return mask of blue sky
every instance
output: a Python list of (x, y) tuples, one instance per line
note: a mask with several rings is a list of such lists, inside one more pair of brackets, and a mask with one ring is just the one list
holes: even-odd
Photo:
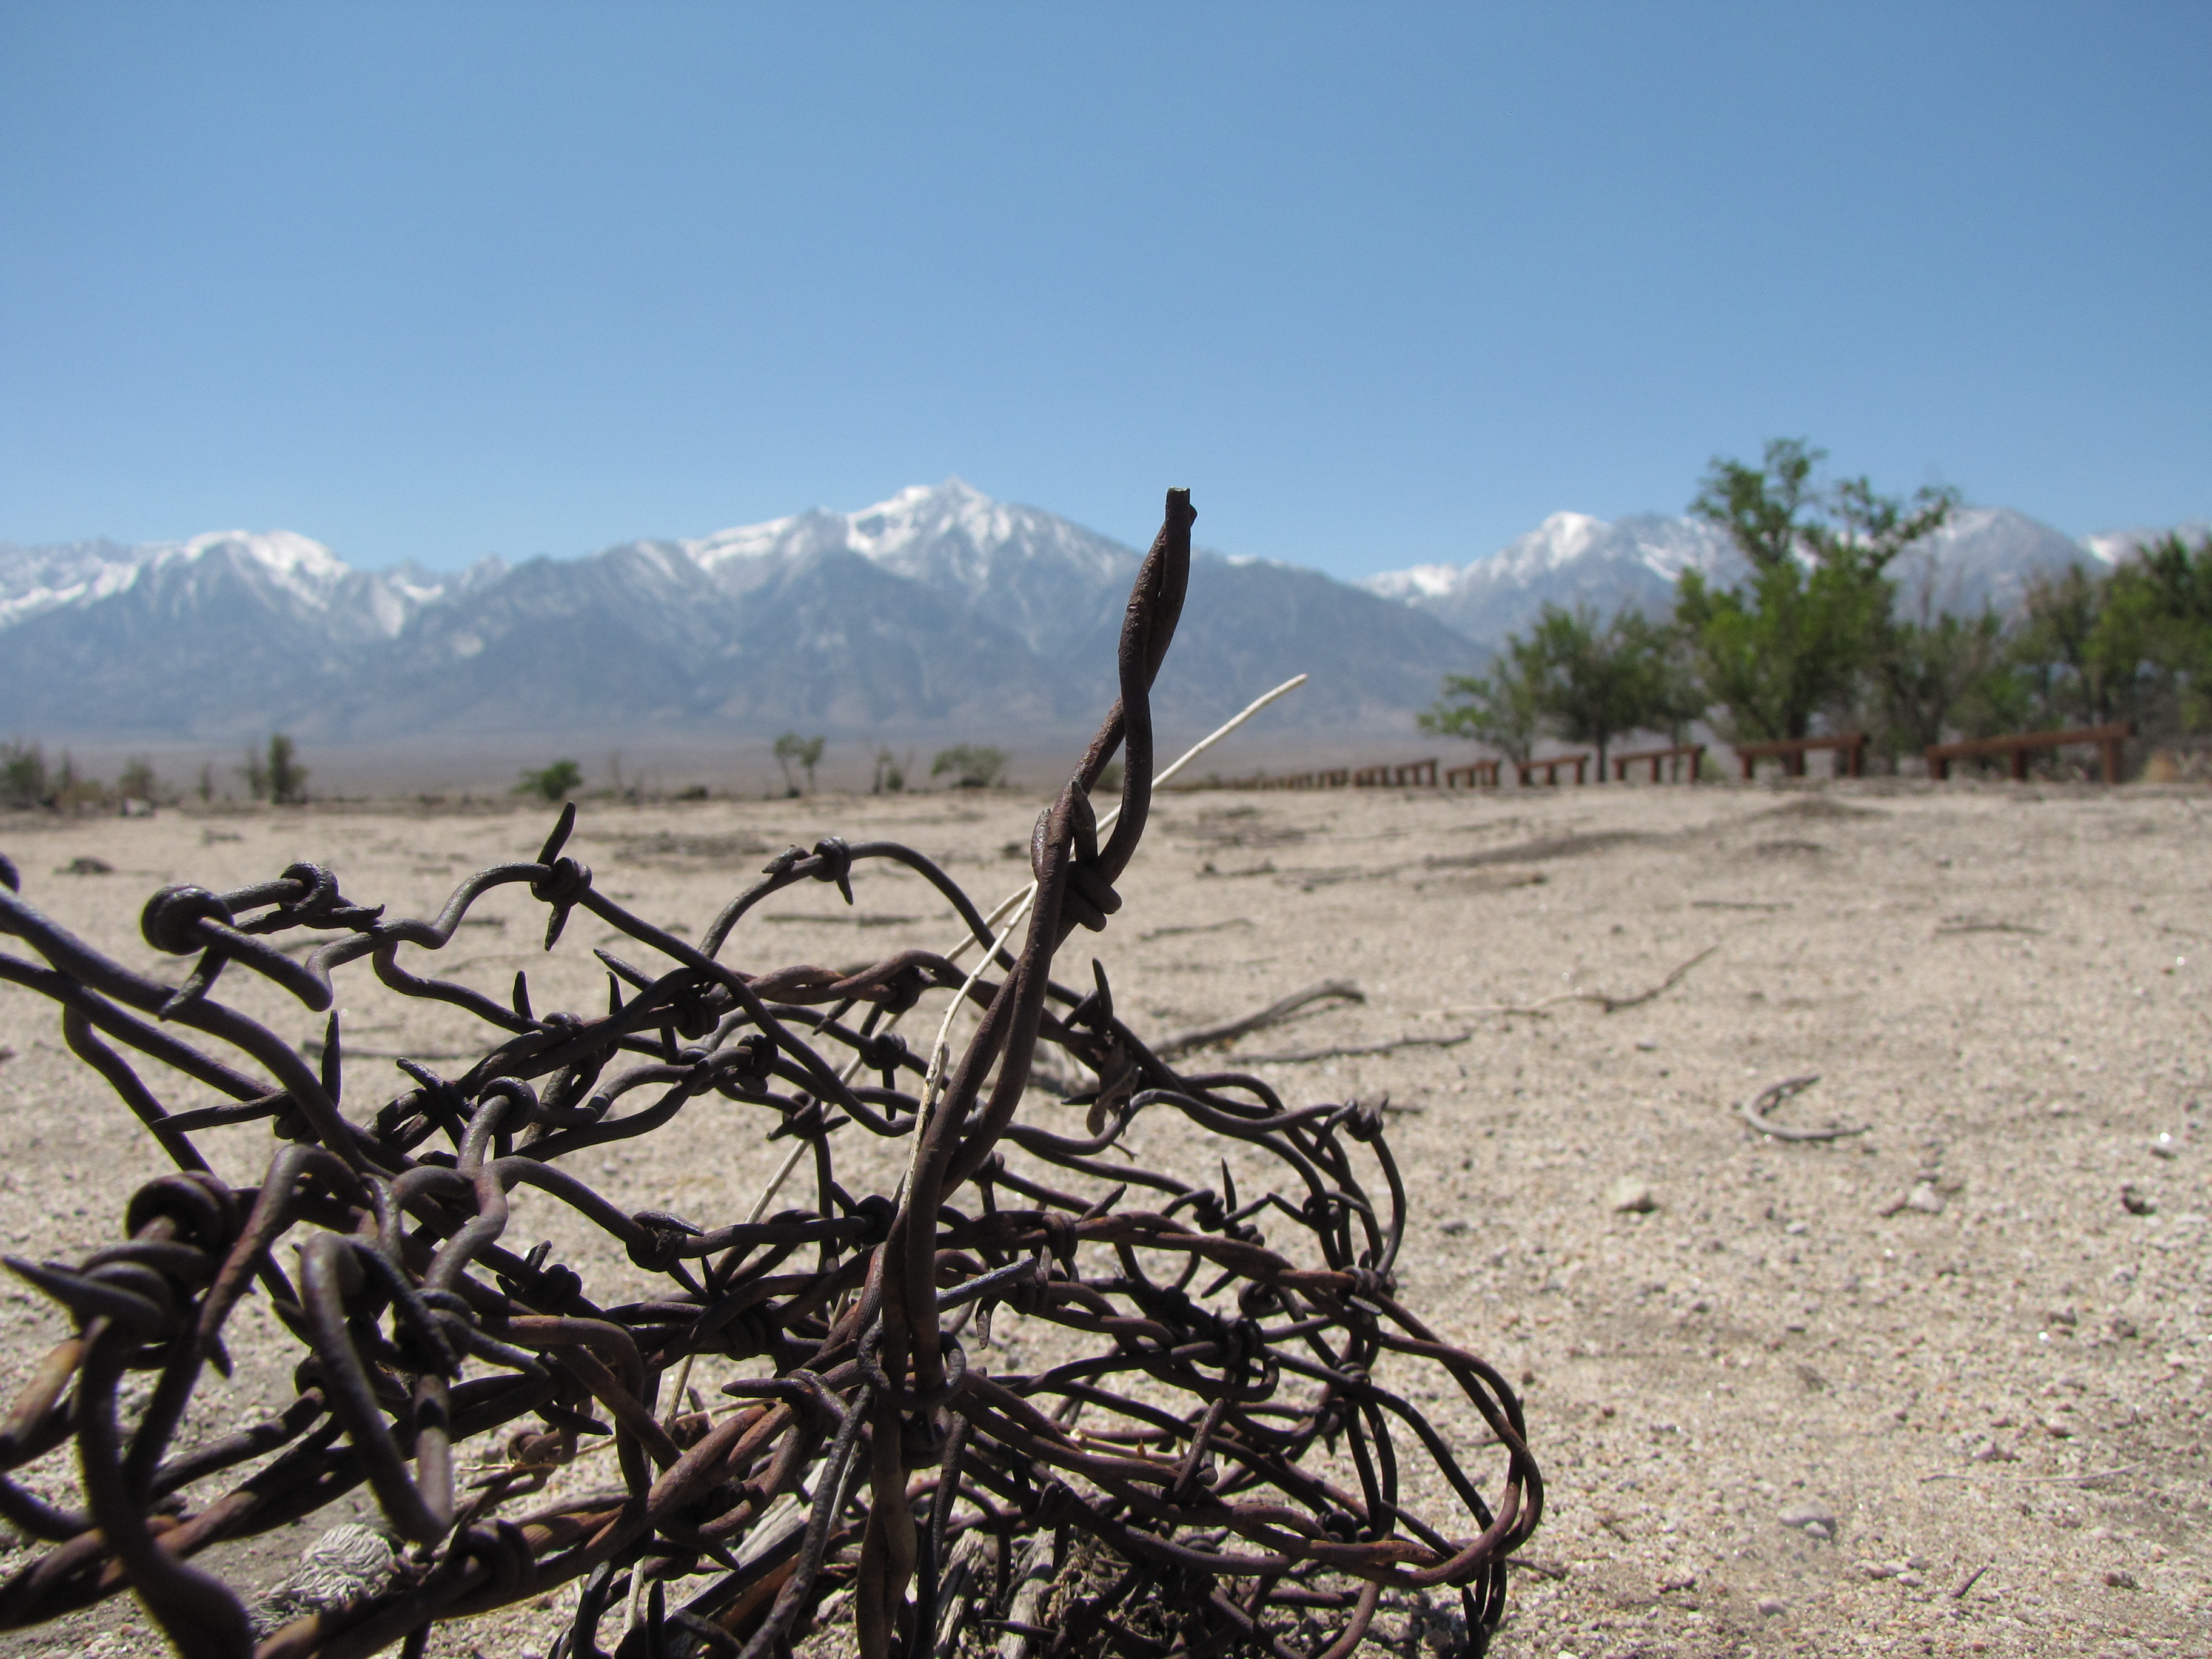
[(2076, 532), (2212, 514), (2212, 125), (2203, 106), (2212, 6), (2077, 6), (628, 5), (125, 6), (0, 4), (0, 540), (155, 539), (226, 527), (304, 531), (361, 566), (582, 553), (635, 535), (693, 535), (817, 504), (848, 509), (949, 473), (1141, 544), (1169, 483), (1193, 487), (1208, 544), (1355, 573), (1487, 553), (1555, 510), (1680, 512), (1710, 456), (1804, 434), (1890, 489), (1940, 480)]

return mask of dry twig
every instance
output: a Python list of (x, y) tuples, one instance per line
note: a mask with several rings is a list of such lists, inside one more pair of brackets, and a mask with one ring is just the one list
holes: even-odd
[(1437, 1017), (1545, 1017), (1550, 1008), (1567, 1002), (1594, 1002), (1607, 1014), (1644, 1005), (1678, 984), (1689, 972), (1718, 951), (1717, 944), (1695, 955), (1668, 973), (1661, 981), (1641, 992), (1619, 998), (1605, 993), (1579, 990), (1560, 993), (1528, 1005), (1494, 1005), (1474, 1006), (1449, 1006), (1431, 1012)]
[(1867, 1126), (1848, 1127), (1836, 1126), (1819, 1130), (1796, 1128), (1771, 1122), (1765, 1115), (1776, 1106), (1820, 1081), (1817, 1073), (1783, 1080), (1761, 1091), (1754, 1099), (1738, 1107), (1739, 1115), (1752, 1127), (1762, 1133), (1781, 1140), (1795, 1142), (1820, 1142), (1856, 1136), (1868, 1132)]
[(1336, 1058), (1376, 1054), (1413, 1047), (1449, 1048), (1470, 1040), (1474, 1032), (1467, 1031), (1448, 1036), (1410, 1036), (1377, 1042), (1334, 1046), (1276, 1054), (1236, 1055), (1239, 1064), (1304, 1064)]
[(1331, 1000), (1364, 1003), (1365, 995), (1357, 985), (1346, 981), (1325, 981), (1304, 988), (1252, 1014), (1211, 1026), (1199, 1028), (1169, 1038), (1153, 1051), (1165, 1060), (1202, 1048), (1227, 1042), (1255, 1030), (1286, 1022), (1300, 1011), (1318, 1001)]

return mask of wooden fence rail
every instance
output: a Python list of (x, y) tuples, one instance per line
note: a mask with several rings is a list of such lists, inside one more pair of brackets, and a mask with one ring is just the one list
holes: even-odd
[(1837, 751), (1838, 775), (1861, 777), (1867, 734), (1856, 732), (1833, 736), (1741, 743), (1734, 745), (1745, 781), (1753, 779), (1758, 760), (1771, 758), (1781, 760), (1786, 776), (1806, 776), (1806, 754), (1817, 749)]
[(1559, 769), (1571, 764), (1575, 769), (1575, 784), (1581, 785), (1586, 781), (1585, 768), (1592, 757), (1587, 752), (1535, 758), (1516, 764), (1520, 784), (1524, 787), (1531, 787), (1534, 774), (1540, 769), (1546, 773), (1545, 783), (1555, 786), (1559, 781)]
[(1446, 787), (1499, 787), (1501, 763), (1495, 759), (1486, 759), (1446, 769), (1443, 775)]
[(1680, 761), (1688, 760), (1688, 781), (1692, 783), (1698, 781), (1705, 750), (1704, 744), (1688, 744), (1614, 755), (1611, 758), (1616, 781), (1625, 781), (1628, 766), (1649, 762), (1650, 782), (1656, 783), (1662, 781), (1662, 763), (1676, 763), (1672, 769), (1679, 778), (1680, 772)]
[(1437, 787), (1438, 762), (1433, 757), (1402, 763), (1389, 763), (1361, 769), (1352, 772), (1352, 786), (1360, 787)]
[(1947, 780), (1952, 760), (1977, 758), (2002, 754), (2008, 757), (2010, 778), (2023, 781), (2028, 775), (2028, 755), (2033, 750), (2053, 750), (2064, 745), (2095, 744), (2100, 750), (2100, 781), (2108, 785), (2119, 781), (2122, 742), (2134, 734), (2133, 722), (2123, 721), (2087, 727), (2015, 734), (1931, 745), (1925, 750), (1929, 776), (1935, 781)]
[(1393, 763), (1363, 768), (1321, 769), (1293, 774), (1258, 775), (1247, 778), (1219, 781), (1211, 787), (1262, 790), (1358, 787), (1437, 787), (1439, 783), (1439, 762), (1430, 757), (1405, 763)]

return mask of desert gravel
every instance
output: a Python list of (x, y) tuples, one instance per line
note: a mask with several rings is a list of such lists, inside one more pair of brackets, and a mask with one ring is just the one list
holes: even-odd
[[(2212, 796), (2199, 789), (1859, 784), (1173, 795), (1160, 804), (1110, 929), (1070, 944), (1067, 978), (1094, 952), (1111, 973), (1119, 1012), (1155, 1037), (1232, 1018), (1326, 978), (1363, 989), (1220, 1050), (1222, 1060), (1430, 1039), (1419, 1046), (1258, 1066), (1294, 1102), (1388, 1096), (1414, 1210), (1401, 1294), (1522, 1386), (1548, 1504), (1497, 1651), (1535, 1659), (1754, 1654), (2212, 1653), (2212, 1537), (2206, 1481), (2208, 1123), (2212, 1087)], [(32, 902), (125, 961), (153, 968), (137, 915), (160, 884), (242, 884), (306, 856), (335, 866), (349, 895), (422, 915), (477, 865), (534, 854), (547, 813), (334, 807), (0, 824)], [(574, 852), (636, 911), (699, 926), (769, 852), (830, 833), (912, 841), (988, 902), (1019, 883), (1035, 798), (1000, 793), (586, 807)], [(162, 1163), (124, 1108), (68, 1057), (47, 1004), (0, 988), (0, 1233), (10, 1251), (66, 1258), (113, 1239), (125, 1198)], [(659, 1134), (587, 1156), (584, 1174), (622, 1202), (715, 1221), (748, 1206), (775, 1156), (726, 1103), (702, 1103)], [(742, 966), (848, 961), (957, 936), (918, 878), (865, 868), (848, 912), (829, 889), (793, 892), (726, 953)], [(527, 898), (495, 892), (440, 963), (497, 993), (525, 966), (539, 1009), (601, 1004), (593, 923), (541, 958)], [(343, 984), (353, 1111), (404, 1086), (390, 1055), (459, 1054), (474, 1034), (453, 1011), (398, 1003), (356, 969)], [(258, 1301), (240, 1316), (239, 1378), (203, 1393), (190, 1433), (218, 1433), (283, 1392), (279, 1355)], [(0, 1637), (0, 1653), (100, 1656), (161, 1650), (128, 1597), (44, 1629)], [(543, 1651), (562, 1597), (444, 1637), (434, 1653)], [(368, 1516), (358, 1501), (214, 1561), (260, 1585), (277, 1581), (325, 1525)], [(593, 1251), (586, 1288), (612, 1292), (631, 1270), (540, 1198), (519, 1196), (515, 1231)], [(9, 1382), (61, 1329), (56, 1310), (21, 1285), (0, 1300)], [(1146, 1118), (1141, 1151), (1209, 1180), (1217, 1147)], [(233, 974), (224, 994), (306, 1043), (321, 1021)], [(1864, 1133), (1789, 1142), (1754, 1130), (1743, 1109), (1771, 1084), (1820, 1078), (1771, 1110), (1776, 1126)], [(230, 1179), (255, 1179), (269, 1144), (259, 1124), (204, 1138)], [(1567, 992), (1632, 998), (1710, 950), (1668, 990), (1616, 1012)], [(68, 1494), (66, 1456), (28, 1472), (34, 1490)], [(1471, 1445), (1475, 1420), (1435, 1397), (1423, 1402)]]

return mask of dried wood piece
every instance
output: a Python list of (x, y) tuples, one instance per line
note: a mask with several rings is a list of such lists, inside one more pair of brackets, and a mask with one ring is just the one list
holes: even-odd
[(1356, 984), (1347, 981), (1324, 981), (1294, 993), (1252, 1014), (1212, 1025), (1196, 1029), (1167, 1039), (1153, 1050), (1160, 1058), (1168, 1059), (1283, 1023), (1316, 1002), (1332, 1000), (1364, 1003), (1366, 995)]
[(1765, 1134), (1778, 1139), (1794, 1142), (1819, 1142), (1851, 1137), (1869, 1133), (1867, 1127), (1834, 1127), (1816, 1130), (1791, 1127), (1771, 1122), (1766, 1115), (1776, 1106), (1821, 1080), (1817, 1073), (1783, 1080), (1761, 1091), (1756, 1097), (1739, 1107), (1739, 1113), (1750, 1126)]

